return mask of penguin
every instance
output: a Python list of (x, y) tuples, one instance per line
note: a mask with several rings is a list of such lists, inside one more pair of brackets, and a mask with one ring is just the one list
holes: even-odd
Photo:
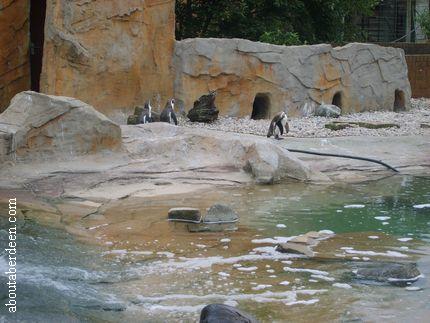
[(150, 101), (150, 100), (145, 103), (143, 112), (140, 117), (139, 119), (139, 123), (144, 124), (153, 122), (152, 115), (152, 107)]
[(167, 103), (160, 116), (160, 121), (162, 122), (173, 123), (176, 125), (178, 124), (176, 115), (174, 111), (175, 100), (174, 99), (170, 99)]
[(269, 139), (272, 135), (273, 136), (277, 139), (281, 139), (280, 136), (284, 134), (284, 130), (286, 134), (287, 133), (289, 132), (289, 126), (287, 122), (287, 116), (285, 112), (281, 111), (276, 114), (273, 118), (270, 124), (269, 130), (268, 131), (267, 136)]

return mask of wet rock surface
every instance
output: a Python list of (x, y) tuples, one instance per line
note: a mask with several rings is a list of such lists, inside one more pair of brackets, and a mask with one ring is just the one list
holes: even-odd
[(315, 254), (312, 248), (317, 246), (322, 240), (328, 239), (334, 236), (334, 233), (330, 232), (322, 231), (318, 232), (314, 231), (311, 231), (307, 233), (293, 238), (285, 243), (281, 243), (276, 246), (276, 251), (283, 253), (289, 253), (302, 254), (308, 257), (314, 257)]
[(181, 222), (182, 221), (186, 222), (190, 221), (195, 222), (200, 222), (201, 220), (201, 215), (200, 210), (196, 208), (179, 207), (177, 208), (173, 208), (168, 211), (168, 219), (172, 221), (177, 221)]
[(231, 306), (226, 305), (222, 304), (210, 304), (202, 309), (200, 319), (200, 323), (222, 323), (220, 322), (227, 323), (258, 323), (258, 321), (250, 315), (242, 311)]
[(353, 271), (355, 279), (365, 282), (372, 282), (384, 284), (389, 284), (399, 286), (405, 286), (418, 280), (421, 274), (417, 267), (417, 263), (402, 263), (380, 262), (375, 262), (373, 263), (361, 264)]

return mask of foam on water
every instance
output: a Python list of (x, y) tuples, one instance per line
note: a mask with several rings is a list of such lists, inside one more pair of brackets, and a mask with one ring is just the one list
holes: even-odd
[(290, 237), (278, 237), (270, 238), (258, 239), (254, 239), (253, 238), (252, 243), (257, 244), (276, 244), (285, 243), (295, 238), (296, 238), (296, 236), (292, 236)]
[(413, 205), (413, 208), (418, 209), (430, 208), (430, 204), (420, 204), (416, 205)]
[(361, 204), (352, 204), (348, 205), (346, 205), (343, 207), (347, 209), (352, 208), (365, 208), (365, 205)]
[(352, 249), (348, 249), (344, 251), (350, 254), (360, 255), (373, 256), (381, 256), (399, 258), (406, 258), (409, 256), (399, 252), (393, 251), (382, 252), (366, 251), (356, 250)]
[(373, 218), (377, 219), (375, 220), (385, 221), (391, 219), (391, 217), (387, 216), (378, 216)]
[(352, 289), (352, 286), (348, 284), (344, 283), (335, 283), (331, 285), (338, 288), (348, 289)]
[(284, 267), (283, 270), (289, 272), (301, 272), (310, 273), (316, 275), (321, 275), (325, 276), (329, 275), (329, 273), (325, 271), (315, 270), (312, 269), (298, 268)]
[(403, 242), (407, 242), (413, 240), (413, 238), (400, 238), (396, 240)]

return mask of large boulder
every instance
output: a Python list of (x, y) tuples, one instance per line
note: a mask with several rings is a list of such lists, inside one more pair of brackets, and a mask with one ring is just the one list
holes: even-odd
[(258, 321), (250, 315), (242, 311), (230, 306), (223, 304), (211, 304), (204, 307), (201, 312), (200, 319), (200, 323), (221, 323), (219, 322), (228, 323), (257, 323)]
[(0, 160), (16, 159), (41, 159), (45, 160), (55, 156), (61, 156), (65, 158), (94, 153), (104, 150), (118, 150), (121, 146), (121, 128), (88, 104), (73, 98), (52, 96), (30, 91), (18, 93), (14, 98), (6, 111), (0, 115)]
[(137, 157), (145, 155), (146, 159), (144, 165), (140, 166), (142, 171), (159, 172), (173, 172), (190, 170), (202, 172), (206, 169), (213, 173), (217, 170), (224, 173), (230, 172), (241, 173), (245, 172), (252, 176), (257, 183), (266, 184), (276, 183), (285, 178), (291, 178), (304, 181), (308, 180), (323, 181), (330, 180), (326, 176), (309, 168), (293, 154), (286, 149), (281, 148), (278, 143), (263, 137), (202, 129), (178, 127), (164, 123), (151, 123), (144, 126), (122, 126), (123, 133), (125, 140), (125, 146), (131, 156)]
[(209, 94), (201, 96), (198, 100), (194, 102), (193, 108), (189, 111), (187, 115), (191, 122), (200, 122), (209, 123), (214, 121), (218, 119), (219, 110), (215, 106), (216, 92), (210, 92)]

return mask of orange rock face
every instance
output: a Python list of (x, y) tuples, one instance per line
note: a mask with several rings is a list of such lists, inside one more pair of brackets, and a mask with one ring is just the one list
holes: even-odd
[(140, 105), (150, 98), (163, 104), (165, 100), (173, 95), (173, 80), (171, 64), (174, 46), (174, 0), (128, 0), (62, 1), (48, 0), (46, 18), (44, 55), (41, 82), (41, 91), (50, 94), (72, 96), (92, 105), (98, 110), (109, 115), (122, 109), (130, 109), (136, 105)]
[(26, 0), (6, 0), (0, 2), (0, 112), (7, 108), (12, 97), (17, 93), (30, 88), (29, 42), (29, 7), (30, 1)]

